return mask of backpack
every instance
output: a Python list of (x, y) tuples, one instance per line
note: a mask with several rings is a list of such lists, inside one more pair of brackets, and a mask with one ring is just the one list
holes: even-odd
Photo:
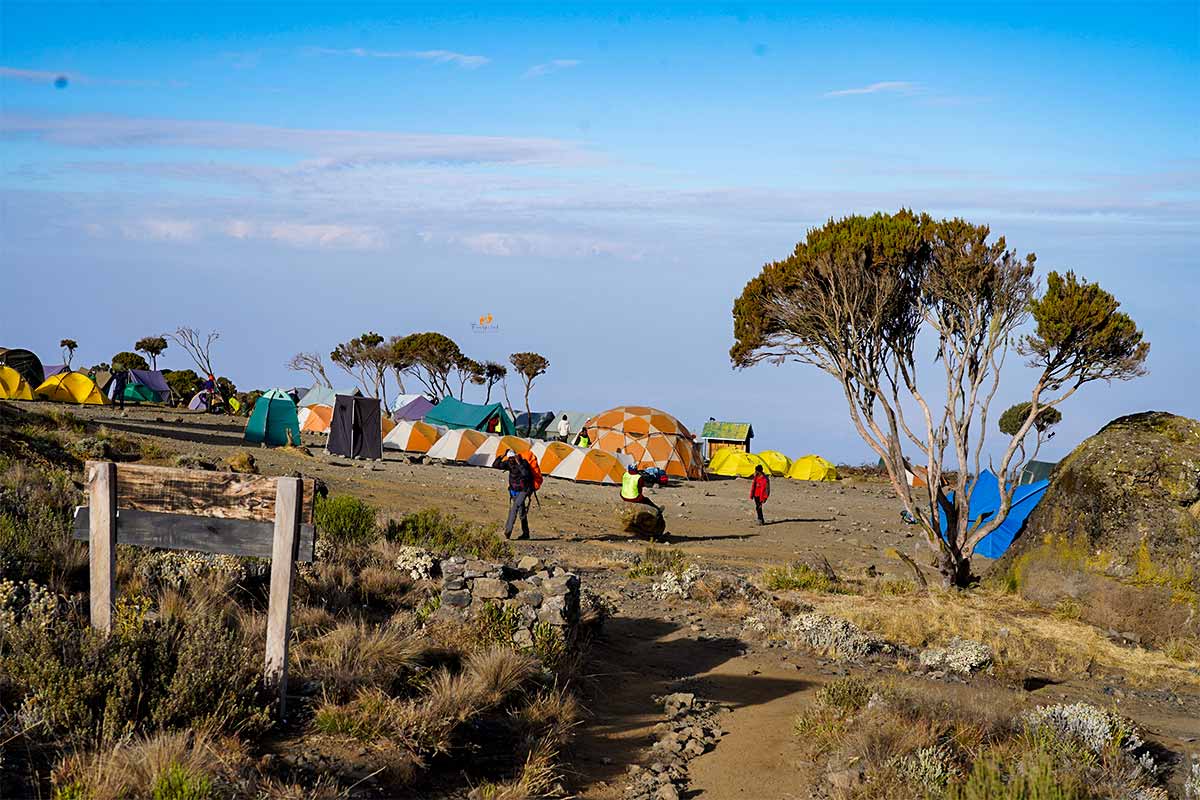
[(543, 477), (537, 457), (532, 451), (528, 451), (517, 454), (527, 465), (530, 471), (532, 487), (535, 492), (543, 485)]

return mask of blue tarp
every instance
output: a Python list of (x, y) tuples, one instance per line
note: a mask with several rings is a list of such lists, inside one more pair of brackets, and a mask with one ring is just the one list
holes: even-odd
[[(1026, 519), (1045, 494), (1049, 481), (1043, 480), (1016, 487), (1008, 514), (998, 528), (984, 538), (976, 547), (975, 553), (990, 558), (998, 558), (1004, 554), (1021, 530)], [(969, 485), (971, 528), (981, 515), (988, 519), (998, 511), (1001, 501), (997, 476), (989, 470), (983, 470), (975, 484)], [(942, 535), (946, 530), (946, 520), (941, 516), (940, 521)], [(953, 492), (949, 497), (953, 501)]]

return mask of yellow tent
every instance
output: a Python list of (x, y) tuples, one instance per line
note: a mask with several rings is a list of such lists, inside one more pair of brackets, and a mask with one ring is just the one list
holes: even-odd
[(794, 461), (786, 477), (798, 480), (821, 481), (835, 481), (838, 477), (836, 469), (833, 464), (819, 456), (809, 454)]
[(39, 398), (59, 402), (82, 404), (104, 404), (108, 402), (91, 378), (80, 372), (71, 372), (54, 375), (44, 381), (33, 393)]
[(17, 400), (33, 400), (31, 390), (28, 383), (21, 374), (11, 367), (0, 365), (0, 399)]
[(769, 450), (755, 454), (768, 466), (766, 468), (772, 476), (782, 476), (786, 475), (790, 468), (792, 463), (790, 459), (779, 451)]
[(765, 472), (769, 472), (769, 465), (759, 456), (730, 448), (721, 448), (713, 457), (708, 467), (709, 473), (725, 476), (749, 477), (754, 474), (756, 466), (762, 466)]

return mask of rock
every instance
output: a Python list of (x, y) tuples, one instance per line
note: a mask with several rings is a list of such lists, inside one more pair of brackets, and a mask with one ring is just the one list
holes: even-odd
[(945, 670), (968, 675), (990, 667), (993, 661), (993, 652), (991, 647), (982, 643), (956, 637), (944, 648), (929, 648), (920, 654), (919, 663), (928, 670)]
[(695, 705), (695, 693), (681, 693), (669, 694), (663, 698), (663, 703), (668, 713), (674, 713), (683, 710), (689, 710)]
[(541, 589), (547, 595), (565, 595), (579, 588), (579, 580), (574, 574), (566, 574), (558, 577), (551, 578), (542, 582)]
[(468, 578), (476, 578), (486, 576), (488, 572), (495, 569), (497, 565), (477, 560), (471, 560), (466, 562), (464, 572), (464, 576)]
[(677, 790), (672, 784), (668, 783), (660, 786), (655, 796), (657, 800), (679, 800), (679, 795)]
[(862, 782), (863, 778), (863, 774), (861, 769), (845, 769), (828, 773), (826, 777), (828, 781), (834, 788), (842, 791), (846, 791), (854, 788)]
[(618, 511), (619, 520), (623, 531), (637, 535), (650, 537), (662, 535), (666, 529), (666, 523), (661, 513), (656, 512), (648, 506), (637, 504), (624, 504)]
[(1049, 535), (1087, 543), (1089, 550), (1107, 549), (1129, 557), (1144, 539), (1156, 563), (1190, 557), (1200, 543), (1200, 421), (1164, 412), (1145, 412), (1115, 419), (1077, 447), (1054, 468), (1046, 494), (1027, 520), (1025, 531), (1008, 553), (1023, 552)]
[(483, 599), (503, 599), (508, 597), (510, 587), (505, 581), (494, 578), (475, 578), (472, 590), (473, 596)]
[(462, 590), (466, 588), (466, 583), (464, 579), (460, 577), (447, 577), (444, 582), (444, 588), (450, 590)]
[(518, 603), (536, 608), (542, 605), (544, 597), (541, 593), (535, 590), (519, 591), (515, 598)]
[(446, 606), (460, 608), (464, 608), (470, 605), (472, 601), (472, 596), (471, 592), (464, 590), (448, 590), (441, 593), (441, 603)]
[(523, 628), (517, 630), (513, 636), (513, 642), (519, 646), (524, 647), (532, 647), (534, 643), (533, 636), (529, 630)]
[(521, 571), (526, 573), (535, 572), (543, 568), (543, 563), (542, 559), (532, 556), (523, 556), (517, 563), (517, 568)]

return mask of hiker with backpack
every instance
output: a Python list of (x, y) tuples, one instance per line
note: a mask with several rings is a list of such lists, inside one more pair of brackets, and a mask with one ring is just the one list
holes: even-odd
[(529, 503), (540, 486), (541, 478), (540, 468), (536, 467), (536, 457), (532, 454), (515, 454), (510, 450), (505, 450), (494, 462), (492, 467), (508, 471), (508, 486), (510, 497), (510, 506), (505, 528), (505, 537), (511, 539), (518, 513), (520, 517), (522, 532), (518, 539), (529, 539), (528, 512)]

